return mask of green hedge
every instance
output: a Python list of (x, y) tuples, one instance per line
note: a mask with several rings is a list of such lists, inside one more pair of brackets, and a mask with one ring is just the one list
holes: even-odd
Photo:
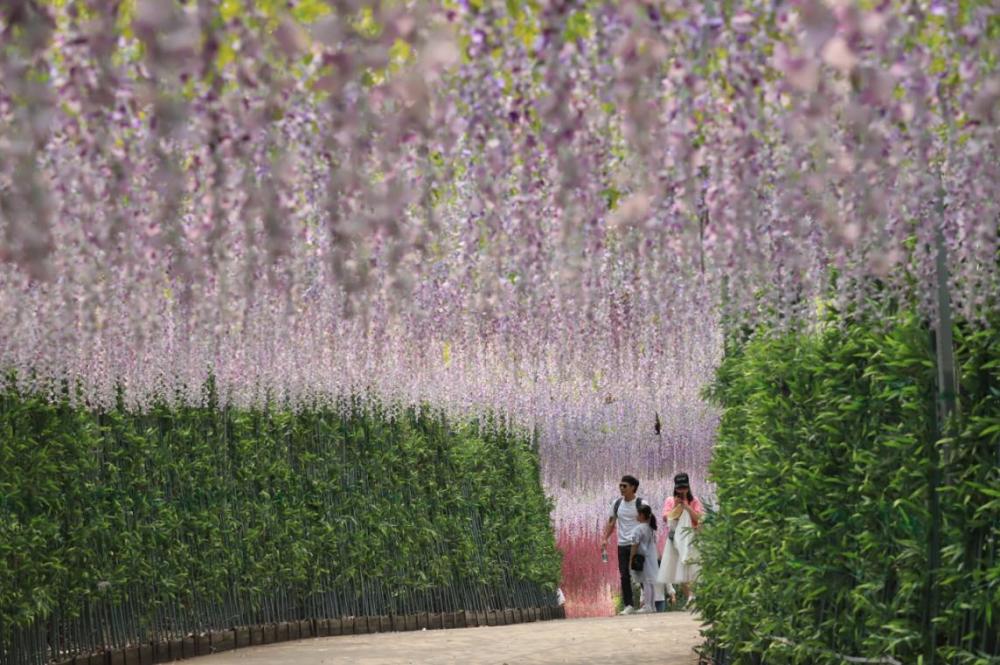
[(16, 657), (43, 647), (64, 651), (94, 645), (119, 646), (161, 635), (297, 618), (551, 605), (561, 565), (550, 520), (551, 505), (541, 488), (537, 455), (528, 436), (499, 424), (450, 424), (429, 409), (391, 410), (357, 404), (297, 411), (159, 407), (144, 415), (116, 411), (100, 414), (7, 389), (0, 404), (0, 662), (42, 662)]
[(981, 664), (1000, 662), (1000, 367), (1000, 336), (996, 322), (988, 329), (955, 328), (961, 386), (955, 438), (938, 441), (935, 405), (936, 369), (929, 328), (914, 316), (899, 315), (865, 326), (831, 317), (825, 325), (809, 332), (756, 336), (744, 343), (730, 344), (710, 396), (724, 411), (710, 472), (718, 490), (719, 511), (709, 519), (700, 537), (703, 566), (697, 601), (709, 623), (709, 640), (735, 663), (844, 663), (844, 656), (875, 659), (870, 662), (932, 663)]

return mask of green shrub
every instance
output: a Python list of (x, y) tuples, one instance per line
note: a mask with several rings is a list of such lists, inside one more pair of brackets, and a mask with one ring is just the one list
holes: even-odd
[(846, 323), (832, 316), (827, 324), (809, 332), (757, 336), (742, 344), (730, 344), (709, 396), (724, 410), (710, 471), (718, 490), (719, 513), (707, 520), (699, 539), (703, 563), (697, 602), (709, 623), (708, 638), (741, 662), (790, 663), (843, 663), (843, 657), (891, 658), (908, 663), (946, 663), (1000, 663), (1000, 563), (996, 557), (1000, 531), (1000, 336), (995, 325), (985, 330), (956, 327), (956, 350), (961, 379), (959, 412), (952, 424), (955, 437), (939, 440), (935, 406), (936, 370), (929, 329), (914, 316), (900, 315), (888, 323)]
[(500, 424), (450, 423), (430, 409), (393, 410), (357, 404), (301, 411), (158, 407), (146, 414), (96, 413), (8, 389), (0, 398), (0, 660), (24, 649), (33, 631), (44, 631), (46, 641), (114, 646), (160, 634), (298, 618), (553, 604), (561, 564), (550, 520), (551, 505), (541, 488), (537, 455), (528, 436)]

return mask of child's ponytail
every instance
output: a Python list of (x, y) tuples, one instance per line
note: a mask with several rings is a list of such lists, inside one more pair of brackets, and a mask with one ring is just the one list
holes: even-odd
[(657, 521), (651, 507), (647, 504), (644, 503), (639, 507), (638, 512), (648, 518), (648, 523), (651, 529), (654, 531), (657, 529)]

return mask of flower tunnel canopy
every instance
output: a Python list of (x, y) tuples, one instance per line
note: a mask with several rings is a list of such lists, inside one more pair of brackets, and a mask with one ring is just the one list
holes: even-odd
[(720, 360), (724, 331), (761, 324), (785, 328), (809, 324), (823, 307), (855, 312), (906, 301), (932, 317), (940, 273), (959, 314), (975, 323), (997, 304), (997, 190), (997, 26), (990, 3), (864, 3), (666, 2), (328, 2), (95, 2), (13, 2), (0, 9), (0, 365), (25, 389), (63, 395), (92, 407), (201, 403), (210, 378), (224, 403), (247, 407), (270, 402), (300, 407), (368, 393), (398, 404), (429, 402), (458, 415), (494, 409), (537, 431), (548, 479), (596, 482), (627, 453), (651, 472), (663, 464), (666, 445), (702, 464), (712, 443), (716, 414), (701, 403), (701, 390)]
[[(0, 566), (0, 664), (30, 665), (212, 631), (280, 622), (312, 631), (348, 615), (384, 630), (383, 616), (490, 611), (537, 617), (562, 584), (572, 613), (608, 613), (615, 570), (596, 556), (614, 480), (626, 471), (641, 478), (640, 495), (656, 507), (670, 492), (673, 472), (688, 471), (697, 497), (730, 501), (700, 550), (715, 563), (697, 592), (714, 640), (742, 652), (797, 647), (770, 636), (784, 611), (791, 637), (845, 654), (940, 654), (946, 663), (998, 652), (986, 581), (994, 576), (995, 474), (995, 330), (998, 308), (1000, 28), (992, 0), (609, 1), (505, 0), (224, 0), (15, 0), (0, 3), (0, 483)], [(942, 458), (954, 483), (976, 511), (933, 503)], [(958, 417), (944, 422), (929, 398), (958, 384)], [(856, 560), (839, 530), (846, 523), (865, 524)], [(871, 490), (852, 518), (842, 519), (842, 493)], [(769, 520), (783, 547), (759, 547), (759, 521)], [(952, 422), (954, 452), (923, 432)], [(775, 578), (767, 612), (749, 611)], [(849, 608), (852, 621), (828, 621), (830, 608)]]

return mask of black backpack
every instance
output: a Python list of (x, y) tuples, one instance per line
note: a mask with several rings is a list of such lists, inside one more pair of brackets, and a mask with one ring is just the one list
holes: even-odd
[[(619, 508), (623, 500), (623, 497), (619, 497), (615, 502), (613, 508), (614, 517), (617, 518)], [(641, 506), (643, 505), (641, 497), (636, 497), (636, 510), (638, 511)]]

